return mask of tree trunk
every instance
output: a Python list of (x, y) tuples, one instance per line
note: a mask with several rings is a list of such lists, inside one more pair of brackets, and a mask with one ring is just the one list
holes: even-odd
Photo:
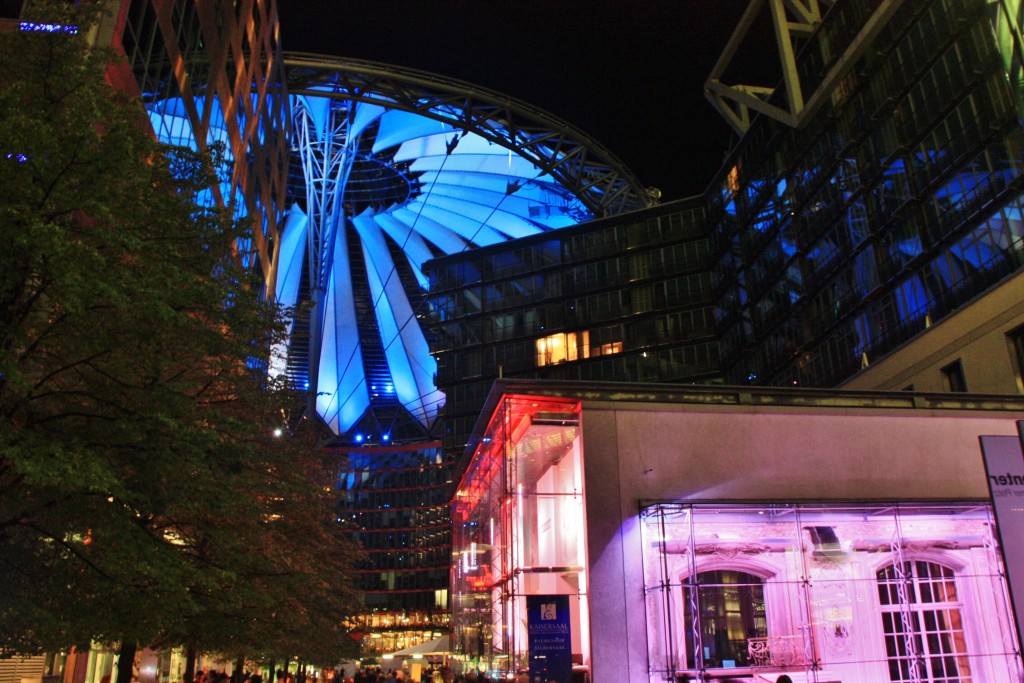
[(240, 656), (235, 660), (234, 669), (232, 676), (232, 681), (235, 683), (242, 683), (244, 674), (245, 657)]
[(197, 654), (197, 649), (194, 643), (191, 643), (186, 646), (186, 663), (183, 683), (194, 683), (195, 679), (195, 673)]
[(134, 663), (137, 650), (137, 643), (122, 641), (120, 646), (117, 671), (116, 683), (131, 683), (134, 671)]

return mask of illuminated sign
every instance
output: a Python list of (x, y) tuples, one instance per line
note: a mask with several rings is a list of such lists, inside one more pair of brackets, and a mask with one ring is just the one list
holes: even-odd
[(78, 34), (78, 26), (74, 25), (67, 25), (48, 23), (40, 23), (25, 21), (20, 22), (20, 30), (24, 31), (54, 33), (59, 33)]
[(545, 683), (552, 680), (558, 683), (570, 683), (572, 675), (572, 661), (571, 628), (568, 595), (527, 595), (529, 666), (531, 681)]

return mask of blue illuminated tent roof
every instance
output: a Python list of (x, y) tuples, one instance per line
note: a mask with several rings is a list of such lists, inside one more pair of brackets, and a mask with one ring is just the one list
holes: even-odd
[(285, 362), (292, 381), (315, 394), (315, 410), (336, 434), (386, 442), (403, 418), (424, 436), (430, 433), (444, 399), (432, 381), (436, 370), (421, 323), (426, 282), (421, 265), (429, 259), (643, 207), (647, 203), (643, 188), (614, 156), (568, 124), (522, 102), (464, 83), (417, 71), (371, 62), (291, 53), (285, 57), (294, 119), (293, 144), (305, 189), (298, 197), (281, 242), (277, 299), (287, 306), (306, 299), (312, 302), (307, 349), (296, 334)]

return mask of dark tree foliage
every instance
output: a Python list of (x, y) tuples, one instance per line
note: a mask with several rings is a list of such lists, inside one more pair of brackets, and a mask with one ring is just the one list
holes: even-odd
[[(242, 656), (292, 658), (331, 664), (345, 642), (339, 623), (357, 604), (348, 574), (360, 551), (338, 536), (331, 482), (312, 433), (275, 438), (285, 408), (297, 400), (258, 372), (279, 329), (274, 310), (261, 302), (235, 257), (245, 226), (232, 223), (228, 212), (196, 203), (215, 179), (217, 155), (160, 146), (146, 128), (140, 104), (108, 87), (103, 75), (112, 55), (88, 48), (82, 31), (0, 33), (0, 381), (0, 654), (23, 654), (98, 642), (164, 647), (185, 645)], [(43, 6), (52, 21), (87, 26), (95, 17), (88, 3)]]

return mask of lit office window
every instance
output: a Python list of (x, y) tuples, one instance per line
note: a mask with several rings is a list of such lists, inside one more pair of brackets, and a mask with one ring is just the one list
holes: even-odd
[(611, 342), (595, 347), (591, 350), (592, 355), (598, 356), (599, 355), (609, 355), (623, 352), (623, 342)]
[(620, 341), (614, 341), (591, 345), (590, 331), (585, 330), (578, 333), (559, 333), (538, 339), (536, 343), (537, 367), (599, 356), (622, 353), (624, 344)]
[[(577, 333), (571, 332), (569, 333), (559, 333), (538, 339), (536, 343), (537, 357), (537, 367), (569, 361), (575, 361), (581, 356)], [(583, 339), (582, 352), (582, 357), (588, 358), (589, 334), (586, 330), (579, 334)]]

